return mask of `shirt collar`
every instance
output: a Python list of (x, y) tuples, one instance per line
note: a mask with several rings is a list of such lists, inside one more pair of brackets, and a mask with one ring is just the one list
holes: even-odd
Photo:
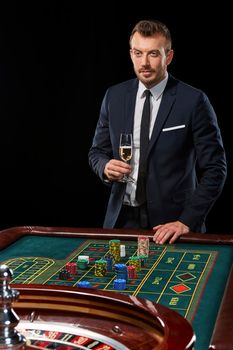
[[(154, 86), (150, 89), (152, 95), (155, 100), (158, 100), (162, 94), (166, 86), (168, 79), (168, 73), (166, 73), (166, 75), (164, 79), (160, 82)], [(143, 94), (146, 88), (144, 84), (140, 81), (139, 80), (138, 92), (140, 97), (144, 97), (144, 95)]]

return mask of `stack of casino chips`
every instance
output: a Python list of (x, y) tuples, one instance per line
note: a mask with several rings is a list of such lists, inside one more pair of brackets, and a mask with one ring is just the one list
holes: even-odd
[(141, 271), (141, 259), (137, 256), (131, 256), (133, 257), (129, 257), (129, 266), (135, 266), (136, 273), (137, 272)]
[(106, 275), (107, 271), (107, 261), (103, 259), (99, 259), (101, 260), (96, 260), (95, 263), (95, 276), (100, 277), (102, 277)]
[(145, 267), (145, 265), (147, 261), (147, 257), (143, 255), (138, 256), (139, 260), (140, 258), (141, 264), (141, 268)]
[(74, 262), (68, 262), (66, 265), (66, 269), (70, 274), (75, 275), (77, 274), (77, 264)]
[(79, 255), (78, 257), (78, 261), (79, 259), (82, 260), (86, 260), (88, 263), (89, 265), (89, 256), (87, 255)]
[(124, 279), (127, 283), (128, 279), (128, 270), (126, 264), (117, 263), (119, 264), (115, 264), (114, 266), (117, 277), (117, 279)]
[(115, 290), (122, 290), (126, 289), (126, 283), (125, 279), (115, 279), (113, 283), (113, 286)]
[(126, 256), (126, 252), (125, 245), (120, 245), (120, 256), (121, 258)]
[(113, 264), (115, 264), (119, 262), (120, 260), (120, 240), (116, 239), (114, 239), (109, 241), (109, 249), (110, 255), (111, 255), (113, 260)]
[(130, 279), (137, 278), (137, 276), (135, 266), (131, 265), (127, 267), (128, 273), (128, 278)]
[(112, 270), (113, 265), (112, 262), (113, 260), (110, 254), (106, 254), (104, 258), (106, 260), (107, 264), (107, 272), (111, 272)]
[(70, 272), (64, 268), (59, 272), (59, 279), (62, 280), (69, 280), (71, 277)]
[(88, 281), (82, 281), (78, 282), (77, 286), (81, 288), (91, 288), (92, 287), (90, 282)]
[(79, 269), (83, 270), (87, 269), (89, 262), (89, 257), (87, 256), (82, 255), (78, 256), (78, 260), (77, 263)]
[(137, 255), (140, 256), (148, 257), (149, 255), (149, 237), (145, 236), (138, 236), (138, 246)]

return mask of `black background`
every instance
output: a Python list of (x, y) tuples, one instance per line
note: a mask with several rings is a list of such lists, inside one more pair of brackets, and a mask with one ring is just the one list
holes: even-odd
[(0, 11), (1, 56), (0, 73), (1, 102), (0, 107), (0, 229), (18, 225), (27, 225), (93, 227), (102, 226), (109, 191), (92, 172), (88, 165), (87, 153), (91, 144), (103, 95), (108, 86), (135, 77), (129, 57), (128, 39), (132, 28), (136, 22), (142, 19), (154, 18), (165, 22), (171, 31), (175, 56), (169, 70), (174, 76), (206, 92), (218, 116), (228, 160), (228, 178), (222, 194), (208, 216), (207, 225), (208, 232), (231, 233), (231, 210), (232, 188), (232, 161), (231, 100), (227, 92), (227, 86), (231, 81), (231, 48), (232, 44), (230, 10), (223, 3), (203, 9), (202, 4), (188, 2), (175, 4), (164, 3), (159, 5), (154, 1), (143, 2), (137, 5), (133, 2), (114, 1), (82, 4), (82, 10), (76, 1), (68, 1), (24, 2), (3, 2)]

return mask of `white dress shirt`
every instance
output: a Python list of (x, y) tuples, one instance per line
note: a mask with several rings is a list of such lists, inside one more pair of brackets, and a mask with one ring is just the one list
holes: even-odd
[[(133, 141), (133, 155), (131, 160), (132, 170), (131, 175), (135, 181), (127, 183), (126, 192), (124, 199), (124, 204), (134, 206), (139, 206), (135, 198), (136, 189), (138, 173), (139, 166), (140, 144), (140, 127), (142, 115), (143, 105), (144, 105), (145, 97), (144, 92), (147, 88), (139, 81), (138, 89), (136, 99), (135, 109), (134, 116)], [(161, 101), (163, 92), (167, 83), (168, 77), (168, 73), (165, 78), (161, 82), (150, 89), (151, 95), (151, 111), (150, 130), (149, 137), (151, 137), (154, 125), (157, 115)]]

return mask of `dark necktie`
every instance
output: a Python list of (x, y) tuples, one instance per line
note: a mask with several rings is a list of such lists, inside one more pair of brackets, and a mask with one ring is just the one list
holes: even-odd
[(150, 118), (150, 98), (151, 94), (150, 90), (145, 90), (144, 94), (145, 94), (146, 98), (144, 103), (141, 122), (140, 133), (140, 150), (139, 167), (137, 185), (136, 194), (136, 198), (137, 202), (141, 205), (142, 204), (146, 201), (146, 182), (147, 160), (147, 153), (149, 144), (149, 140)]

